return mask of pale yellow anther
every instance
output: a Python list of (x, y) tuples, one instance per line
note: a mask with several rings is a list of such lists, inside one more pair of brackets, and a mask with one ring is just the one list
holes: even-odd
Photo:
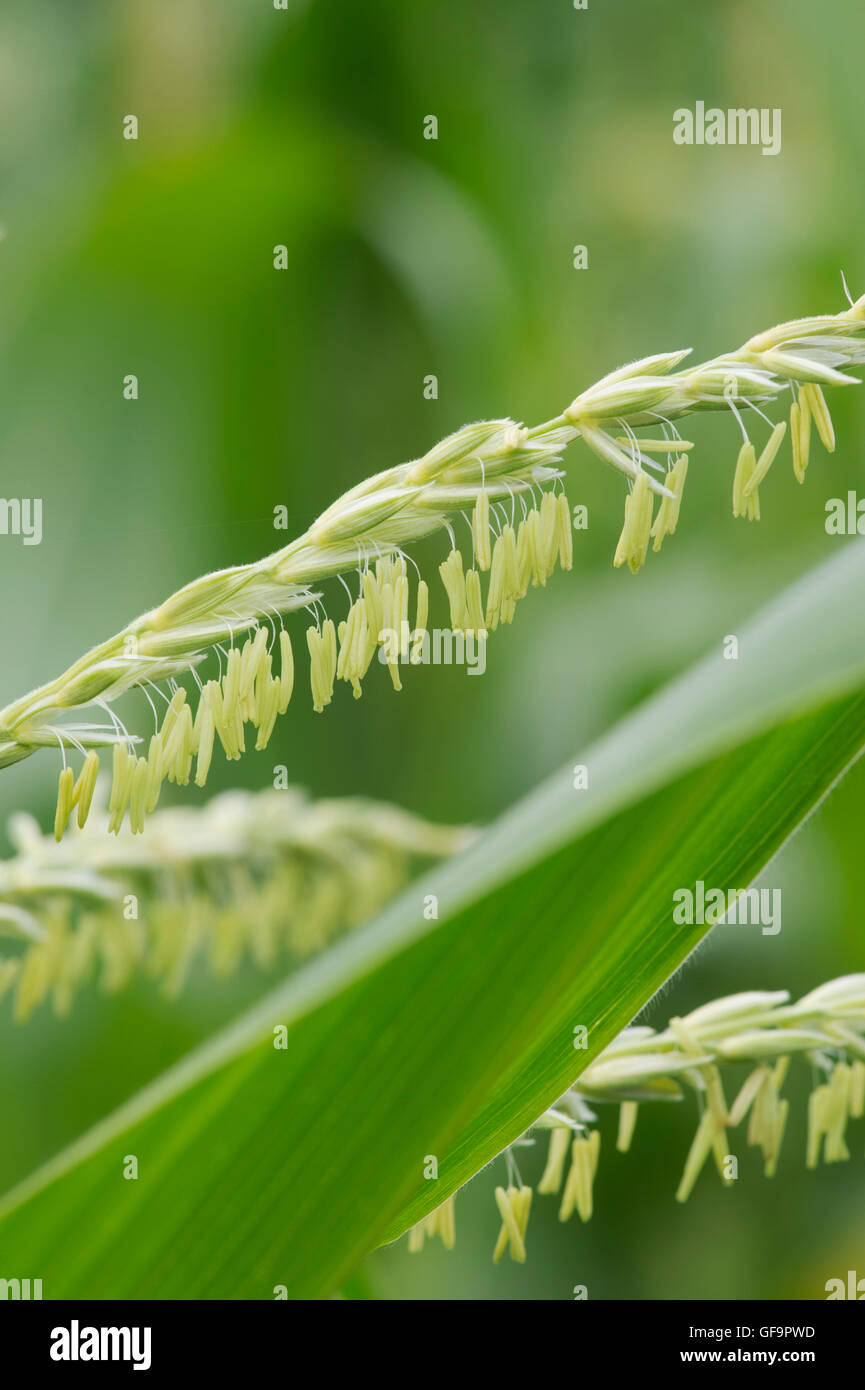
[(538, 1186), (538, 1192), (545, 1195), (559, 1192), (563, 1180), (564, 1168), (569, 1152), (571, 1140), (571, 1130), (563, 1126), (557, 1126), (551, 1130), (548, 1154), (545, 1167)]
[(653, 516), (654, 498), (646, 475), (646, 484), (645, 491), (642, 501), (642, 510), (637, 520), (638, 531), (637, 538), (639, 548), (637, 553), (629, 562), (629, 567), (632, 573), (636, 573), (645, 563), (650, 542), (653, 522)]
[(849, 1100), (851, 1075), (850, 1068), (846, 1063), (838, 1062), (833, 1069), (829, 1085), (829, 1096), (826, 1113), (826, 1134), (824, 1150), (825, 1162), (835, 1162), (848, 1160), (850, 1156), (844, 1137), (849, 1114)]
[(539, 513), (540, 523), (540, 555), (544, 571), (544, 580), (550, 577), (554, 570), (558, 552), (559, 537), (558, 530), (558, 516), (555, 493), (547, 492), (543, 497)]
[(241, 653), (235, 646), (229, 650), (226, 672), (222, 682), (223, 698), (223, 709), (226, 722), (233, 722), (239, 701), (241, 666)]
[(145, 812), (145, 797), (148, 768), (148, 759), (140, 756), (135, 762), (131, 780), (129, 810), (129, 824), (132, 834), (142, 833), (144, 828)]
[(584, 1222), (591, 1218), (593, 1207), (593, 1183), (597, 1167), (600, 1144), (600, 1130), (593, 1130), (588, 1136), (574, 1138), (571, 1151), (571, 1166), (566, 1183), (559, 1211), (559, 1221), (567, 1221), (575, 1208)]
[(280, 687), (278, 679), (269, 677), (263, 687), (261, 697), (259, 711), (260, 719), (255, 747), (258, 752), (266, 748), (272, 733), (278, 713), (280, 693)]
[(210, 681), (204, 688), (204, 698), (209, 698), (213, 715), (214, 725), (227, 759), (233, 759), (236, 755), (233, 720), (229, 723), (225, 716), (223, 689), (221, 681)]
[(367, 607), (367, 615), (376, 641), (382, 626), (381, 597), (381, 586), (375, 573), (371, 570), (365, 570), (362, 579), (362, 586), (363, 594)]
[(525, 1238), (531, 1204), (532, 1188), (510, 1186), (507, 1191), (499, 1186), (495, 1190), (495, 1199), (502, 1221), (502, 1226), (493, 1255), (494, 1262), (498, 1263), (509, 1247), (511, 1259), (524, 1264), (526, 1257)]
[(407, 576), (403, 574), (397, 577), (394, 588), (394, 628), (398, 635), (400, 656), (400, 661), (408, 662), (410, 651), (409, 599), (409, 584)]
[(498, 625), (501, 606), (504, 595), (504, 550), (500, 536), (496, 541), (493, 553), (488, 587), (485, 620), (486, 627), (495, 631)]
[(326, 676), (331, 689), (335, 678), (337, 655), (337, 646), (335, 626), (331, 619), (326, 619), (322, 626), (322, 638), (324, 655), (326, 663)]
[(242, 701), (247, 700), (252, 692), (256, 677), (267, 656), (268, 629), (260, 626), (253, 640), (248, 639), (243, 648), (239, 684), (239, 697)]
[(772, 1135), (770, 1152), (765, 1156), (764, 1171), (766, 1177), (773, 1177), (776, 1171), (778, 1158), (786, 1126), (789, 1110), (789, 1102), (785, 1099), (779, 1102), (775, 1115)]
[(478, 494), (472, 516), (472, 529), (475, 559), (478, 569), (485, 572), (489, 570), (491, 562), (490, 535), (490, 510), (489, 493), (483, 488)]
[(745, 1080), (729, 1111), (729, 1122), (732, 1127), (736, 1127), (746, 1116), (760, 1090), (768, 1070), (765, 1066), (759, 1066)]
[(113, 769), (112, 784), (109, 799), (109, 821), (108, 828), (110, 833), (118, 833), (127, 809), (131, 791), (132, 777), (135, 765), (135, 759), (129, 752), (125, 744), (115, 743), (113, 753)]
[(570, 507), (566, 496), (563, 491), (557, 498), (557, 532), (558, 554), (559, 563), (563, 571), (571, 571), (573, 564), (573, 544), (572, 521)]
[(635, 1130), (639, 1107), (637, 1102), (631, 1101), (623, 1101), (619, 1109), (619, 1118), (616, 1147), (618, 1151), (624, 1153), (629, 1151)]
[(540, 586), (545, 587), (547, 577), (543, 534), (540, 513), (534, 507), (529, 513), (527, 520), (527, 538), (531, 560), (532, 587)]
[(77, 807), (77, 821), (79, 828), (83, 829), (87, 820), (96, 784), (99, 767), (99, 758), (95, 750), (90, 750), (87, 754), (73, 791), (73, 800)]
[(433, 1214), (436, 1218), (436, 1230), (445, 1248), (449, 1250), (454, 1248), (455, 1242), (455, 1202), (452, 1194)]
[(63, 768), (59, 776), (57, 800), (54, 828), (55, 840), (59, 843), (62, 839), (70, 815), (74, 804), (74, 770), (69, 766)]
[(822, 391), (819, 385), (815, 383), (805, 383), (800, 388), (800, 393), (805, 393), (818, 434), (825, 449), (830, 453), (834, 452), (835, 446), (835, 433), (830, 413)]
[(694, 442), (677, 439), (630, 438), (625, 436), (617, 436), (616, 442), (632, 451), (636, 448), (642, 453), (656, 452), (669, 454), (674, 452), (678, 453), (694, 448)]
[(626, 499), (624, 524), (614, 557), (614, 567), (627, 563), (632, 573), (636, 573), (645, 561), (652, 529), (653, 500), (647, 473), (641, 471), (636, 479), (632, 490)]
[(337, 630), (339, 649), (336, 674), (338, 679), (347, 680), (351, 679), (351, 659), (352, 643), (357, 619), (354, 605), (351, 606), (347, 620), (339, 623)]
[(336, 634), (332, 620), (326, 619), (320, 633), (314, 625), (307, 630), (307, 642), (310, 655), (310, 682), (314, 708), (315, 712), (321, 712), (331, 702), (337, 663)]
[(801, 448), (801, 411), (800, 404), (795, 401), (791, 404), (790, 417), (790, 428), (794, 475), (800, 484), (804, 481), (805, 470), (802, 463)]
[(167, 779), (180, 785), (187, 785), (193, 754), (193, 720), (190, 707), (184, 703), (181, 707), (167, 739), (163, 741), (164, 763)]
[(677, 1201), (685, 1203), (709, 1154), (713, 1149), (716, 1133), (716, 1123), (713, 1115), (707, 1110), (702, 1116), (687, 1156), (683, 1173), (675, 1195)]
[(530, 516), (533, 514), (529, 512), (529, 516), (520, 523), (517, 534), (517, 558), (519, 573), (520, 598), (526, 595), (532, 576), (532, 557)]
[(466, 606), (465, 629), (476, 633), (485, 631), (485, 620), (482, 600), (480, 578), (479, 572), (473, 569), (467, 572), (465, 577), (466, 589)]
[(755, 490), (749, 494), (745, 492), (754, 474), (756, 467), (756, 456), (753, 444), (746, 440), (741, 447), (738, 455), (733, 485), (733, 517), (743, 516), (750, 520), (760, 520), (759, 493)]
[(424, 639), (427, 629), (429, 605), (429, 592), (427, 584), (423, 580), (419, 580), (417, 591), (416, 616), (415, 626), (412, 633), (411, 664), (419, 664), (422, 658)]
[(662, 496), (657, 516), (650, 531), (654, 542), (653, 549), (657, 553), (661, 548), (664, 537), (674, 533), (677, 525), (688, 466), (687, 456), (682, 454), (677, 459), (673, 467), (667, 475), (665, 481), (665, 486), (673, 496)]
[(826, 1116), (829, 1087), (824, 1084), (815, 1088), (810, 1095), (808, 1105), (808, 1130), (806, 1156), (806, 1168), (811, 1169), (816, 1168), (819, 1161), (821, 1141), (826, 1130)]
[(448, 597), (451, 628), (455, 631), (461, 630), (466, 624), (466, 587), (461, 554), (458, 550), (452, 550), (445, 561), (438, 567)]
[(767, 474), (779, 450), (787, 431), (787, 423), (783, 420), (775, 426), (764, 448), (756, 462), (751, 476), (743, 488), (743, 497), (748, 498), (754, 493)]
[(201, 697), (201, 705), (202, 715), (199, 730), (195, 783), (199, 787), (203, 787), (206, 782), (214, 748), (215, 725), (213, 705), (212, 700), (206, 697), (206, 688)]
[(387, 666), (390, 674), (394, 690), (398, 692), (402, 689), (397, 658), (399, 654), (394, 647), (393, 636), (399, 637), (397, 626), (397, 603), (393, 584), (389, 581), (381, 586), (381, 596), (382, 627), (378, 639), (386, 645)]
[[(266, 698), (273, 679), (273, 664), (270, 652), (265, 652), (263, 660), (259, 664), (252, 696), (249, 701), (252, 711), (251, 716), (254, 726), (260, 728)], [(198, 744), (196, 735), (193, 751), (198, 753)], [(277, 682), (277, 701), (278, 699), (278, 680)]]
[(322, 712), (326, 703), (323, 693), (321, 638), (318, 628), (313, 625), (307, 629), (307, 642), (310, 659), (310, 677), (311, 693), (315, 712)]
[(811, 417), (810, 399), (807, 392), (800, 391), (799, 398), (799, 448), (798, 452), (799, 460), (799, 470), (796, 477), (800, 483), (804, 481), (804, 476), (810, 459)]
[(278, 710), (280, 716), (286, 712), (292, 695), (294, 679), (294, 667), (293, 652), (289, 634), (285, 629), (281, 629), (279, 638), (280, 650), (280, 692)]
[(371, 627), (368, 605), (366, 599), (362, 597), (357, 604), (357, 618), (352, 641), (352, 650), (348, 661), (355, 698), (359, 698), (361, 693), (360, 681), (366, 674), (377, 649), (377, 630)]
[[(145, 792), (145, 813), (150, 816), (157, 807), (164, 775), (162, 741), (160, 735), (154, 735), (150, 740), (148, 751), (148, 774)], [(207, 685), (200, 699), (203, 705), (206, 701)], [(209, 682), (211, 686), (216, 686), (216, 682)]]
[(503, 528), (501, 536), (503, 575), (503, 593), (506, 601), (518, 601), (523, 595), (521, 571), (516, 533), (510, 524), (506, 524)]

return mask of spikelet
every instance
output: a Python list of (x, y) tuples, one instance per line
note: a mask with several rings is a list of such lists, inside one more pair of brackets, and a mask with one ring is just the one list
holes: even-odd
[[(230, 974), (247, 955), (261, 968), (270, 968), (282, 955), (305, 956), (369, 917), (404, 886), (415, 857), (436, 858), (465, 842), (465, 834), (431, 826), (392, 807), (351, 801), (305, 805), (299, 793), (273, 790), (255, 794), (229, 793), (199, 809), (156, 812), (151, 829), (144, 824), (153, 753), (159, 754), (159, 738), (154, 736), (148, 758), (131, 756), (125, 744), (117, 744), (109, 814), (119, 829), (128, 809), (128, 827), (106, 857), (102, 844), (106, 816), (96, 795), (88, 826), (69, 846), (35, 836), (13, 861), (0, 862), (0, 895), (30, 927), (25, 952), (6, 961), (0, 952), (0, 994), (12, 993), (15, 1016), (22, 1020), (46, 999), (64, 1014), (78, 990), (92, 980), (108, 991), (122, 988), (142, 969), (172, 995), (182, 987), (198, 954), (206, 953), (216, 974)], [(139, 901), (139, 919), (127, 922), (122, 913), (123, 896), (133, 890)], [(263, 699), (275, 706), (279, 683), (261, 668), (258, 679), (270, 681)], [(270, 716), (265, 707), (259, 732)]]
[[(744, 408), (772, 403), (793, 390), (790, 425), (795, 475), (801, 482), (808, 464), (812, 421), (829, 452), (836, 440), (822, 388), (855, 381), (846, 371), (864, 361), (865, 296), (840, 312), (787, 321), (755, 335), (737, 350), (682, 368), (688, 350), (657, 353), (614, 370), (579, 394), (559, 415), (531, 429), (506, 418), (465, 425), (418, 457), (363, 480), (330, 505), (303, 535), (259, 561), (200, 576), (77, 661), (65, 673), (0, 710), (0, 768), (43, 748), (46, 717), (113, 702), (131, 688), (179, 678), (229, 641), (228, 665), (211, 711), (215, 730), (228, 758), (241, 756), (247, 722), (261, 730), (264, 700), (270, 718), (270, 685), (259, 677), (268, 643), (264, 623), (319, 603), (318, 580), (361, 566), (365, 621), (346, 625), (338, 646), (348, 649), (342, 667), (355, 695), (381, 636), (383, 595), (390, 585), (400, 663), (415, 646), (405, 631), (408, 594), (402, 547), (449, 527), (452, 518), (470, 508), (475, 571), (481, 576), (492, 569), (491, 518), (492, 506), (541, 496), (540, 507), (528, 510), (515, 535), (520, 594), (509, 593), (496, 573), (491, 595), (473, 606), (489, 616), (489, 626), (512, 621), (517, 598), (547, 582), (555, 555), (565, 570), (572, 564), (572, 526), (565, 499), (555, 495), (562, 452), (577, 437), (632, 485), (614, 564), (640, 570), (651, 538), (657, 550), (676, 524), (689, 441), (637, 437), (633, 430), (651, 419), (672, 421), (702, 410), (731, 410), (741, 424)], [(749, 450), (738, 457), (733, 510), (754, 520), (759, 514), (758, 489), (781, 438), (775, 431), (758, 461)], [(329, 701), (335, 676), (337, 635), (325, 622), (310, 653), (315, 670), (314, 706), (321, 711)], [(453, 549), (442, 567), (454, 631), (478, 629), (477, 612), (467, 621), (463, 566), (451, 533)], [(181, 782), (188, 776), (189, 731), (171, 736), (168, 717), (161, 732), (165, 776)], [(280, 714), (288, 704), (293, 680), (290, 643), (281, 633)], [(656, 451), (677, 457), (663, 484), (645, 471)], [(118, 727), (84, 725), (87, 746), (113, 744)], [(195, 712), (190, 749), (195, 758), (205, 719)], [(234, 631), (250, 633), (241, 650), (234, 648)], [(652, 497), (661, 497), (661, 509), (653, 525)], [(205, 774), (206, 756), (196, 771), (197, 783)], [(388, 661), (396, 685), (398, 662)], [(615, 421), (626, 434), (610, 433)]]
[[(789, 1115), (789, 1102), (780, 1094), (796, 1051), (828, 1068), (827, 1080), (811, 1092), (806, 1165), (814, 1169), (822, 1158), (829, 1164), (850, 1158), (845, 1132), (849, 1121), (865, 1115), (865, 974), (847, 976), (820, 987), (792, 1006), (786, 993), (754, 991), (717, 1000), (693, 1010), (686, 1019), (671, 1018), (667, 1031), (657, 1036), (651, 1028), (630, 1027), (581, 1073), (575, 1085), (531, 1127), (550, 1131), (549, 1150), (538, 1190), (543, 1195), (560, 1193), (569, 1150), (571, 1163), (560, 1201), (559, 1220), (567, 1221), (575, 1209), (584, 1221), (591, 1218), (600, 1139), (597, 1128), (571, 1141), (570, 1123), (584, 1124), (595, 1118), (585, 1102), (599, 1099), (619, 1101), (617, 1151), (631, 1149), (639, 1101), (678, 1099), (683, 1081), (696, 1090), (702, 1099), (702, 1113), (675, 1197), (684, 1203), (711, 1154), (724, 1181), (729, 1185), (726, 1131), (748, 1119), (747, 1142), (761, 1151), (765, 1177), (775, 1176)], [(494, 1258), (500, 1259), (509, 1245), (518, 1260), (525, 1257), (524, 1232), (519, 1223), (521, 1188), (495, 1189), (502, 1222)], [(720, 1064), (756, 1060), (728, 1110), (724, 1096)], [(848, 1059), (830, 1062), (822, 1047), (834, 1054), (848, 1050)]]

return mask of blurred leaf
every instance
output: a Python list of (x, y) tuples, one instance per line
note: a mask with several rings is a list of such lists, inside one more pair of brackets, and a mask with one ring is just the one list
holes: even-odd
[[(569, 765), (495, 824), (469, 851), (416, 885), (377, 920), (298, 973), (242, 1019), (168, 1072), (10, 1194), (0, 1208), (3, 1266), (43, 1278), (47, 1297), (269, 1297), (279, 1284), (293, 1297), (324, 1296), (340, 1288), (367, 1252), (428, 1212), (521, 1133), (648, 1000), (707, 932), (671, 924), (672, 893), (701, 879), (720, 889), (746, 887), (865, 746), (865, 641), (860, 618), (865, 592), (865, 546), (855, 542), (770, 607), (740, 635), (738, 661), (713, 655), (637, 710), (579, 758), (589, 771), (589, 790), (576, 792)], [(439, 1157), (438, 1182), (423, 1181), (425, 1155)], [(587, 1027), (590, 1047), (574, 1052), (574, 1026)], [(123, 1181), (127, 1155), (138, 1158), (138, 1181)], [(439, 920), (423, 916), (426, 894), (438, 898)], [(287, 1026), (287, 1049), (273, 1047), (272, 1028)]]

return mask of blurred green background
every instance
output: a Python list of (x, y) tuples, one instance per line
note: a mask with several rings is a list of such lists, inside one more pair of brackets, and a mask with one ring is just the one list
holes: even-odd
[[(431, 0), (423, 6), (371, 0), (361, 6), (233, 0), (150, 0), (104, 3), (7, 0), (0, 14), (0, 450), (3, 496), (44, 498), (44, 542), (37, 548), (0, 536), (0, 704), (57, 673), (85, 649), (205, 570), (257, 558), (287, 540), (272, 524), (273, 507), (284, 504), (298, 533), (340, 492), (373, 471), (418, 454), (465, 420), (505, 414), (532, 423), (550, 417), (596, 377), (635, 356), (687, 345), (708, 357), (787, 317), (842, 309), (841, 268), (857, 295), (865, 288), (861, 0), (736, 0), (696, 7), (679, 0), (594, 0), (580, 13), (566, 0)], [(266, 753), (213, 767), (210, 788), (268, 785), (277, 762), (314, 793), (379, 795), (444, 821), (488, 820), (650, 691), (739, 627), (774, 593), (847, 542), (824, 534), (825, 500), (864, 486), (865, 400), (853, 391), (831, 399), (840, 448), (830, 459), (816, 446), (805, 487), (796, 487), (786, 457), (763, 487), (763, 522), (733, 521), (729, 496), (739, 434), (730, 419), (700, 419), (680, 530), (637, 579), (611, 566), (625, 496), (621, 482), (576, 443), (567, 455), (569, 498), (590, 508), (572, 572), (522, 604), (515, 626), (494, 638), (484, 680), (458, 669), (418, 668), (397, 697), (385, 678), (370, 678), (362, 702), (342, 696), (320, 717), (297, 695)], [(592, 1224), (558, 1226), (552, 1200), (535, 1202), (526, 1267), (491, 1268), (501, 1161), (457, 1199), (458, 1249), (408, 1257), (403, 1243), (367, 1261), (367, 1292), (395, 1298), (568, 1298), (579, 1283), (594, 1297), (822, 1297), (826, 1279), (865, 1266), (862, 1132), (850, 1165), (805, 1174), (803, 1073), (778, 1177), (768, 1183), (750, 1152), (731, 1192), (706, 1172), (686, 1208), (672, 1200), (695, 1120), (691, 1107), (642, 1111), (632, 1155), (616, 1156), (607, 1121)], [(43, 1011), (24, 1029), (0, 1017), (0, 1190), (9, 1186), (271, 983), (249, 972), (226, 985), (199, 978), (176, 1004), (144, 985), (114, 1000), (89, 994), (62, 1025)], [(784, 889), (784, 930), (774, 938), (745, 927), (721, 928), (647, 1013), (654, 1024), (724, 991), (786, 987), (795, 993), (865, 965), (860, 942), (864, 770), (855, 771), (770, 869), (766, 882)], [(700, 99), (710, 105), (782, 108), (784, 149), (674, 147), (671, 113)], [(2, 773), (0, 808), (51, 819), (59, 760), (46, 753)], [(430, 574), (445, 552), (432, 540), (416, 556)], [(122, 708), (129, 721), (150, 719), (144, 700), (132, 695)], [(124, 115), (139, 116), (138, 142), (121, 138)], [(525, 1180), (538, 1177), (538, 1149), (520, 1159)], [(123, 400), (125, 374), (139, 376), (140, 399)], [(589, 269), (572, 268), (574, 245), (588, 246)], [(288, 270), (273, 269), (274, 245), (288, 246)], [(439, 118), (438, 141), (422, 138), (428, 114)], [(438, 400), (423, 398), (427, 374), (439, 378)]]

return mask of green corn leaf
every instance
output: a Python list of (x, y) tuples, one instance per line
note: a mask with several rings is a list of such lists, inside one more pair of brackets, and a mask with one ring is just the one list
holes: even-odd
[[(339, 1290), (372, 1247), (394, 1237), (445, 1199), (551, 1104), (674, 971), (709, 928), (673, 924), (673, 892), (699, 881), (724, 890), (745, 888), (865, 747), (865, 546), (856, 542), (779, 599), (740, 634), (738, 661), (715, 654), (651, 699), (494, 824), (466, 852), (421, 880), (373, 922), (298, 972), (243, 1018), (173, 1068), (8, 1195), (0, 1206), (2, 1266), (30, 1271), (50, 1297), (272, 1298), (281, 1285), (291, 1298), (326, 1296)], [(588, 788), (574, 790), (574, 764), (588, 768)], [(138, 1158), (138, 1180), (122, 1178), (126, 1155)], [(438, 1157), (438, 1179), (423, 1178), (427, 1155)], [(574, 1028), (588, 1029), (588, 1048), (574, 1050)], [(275, 1047), (273, 1029), (282, 1025), (286, 1047)]]

